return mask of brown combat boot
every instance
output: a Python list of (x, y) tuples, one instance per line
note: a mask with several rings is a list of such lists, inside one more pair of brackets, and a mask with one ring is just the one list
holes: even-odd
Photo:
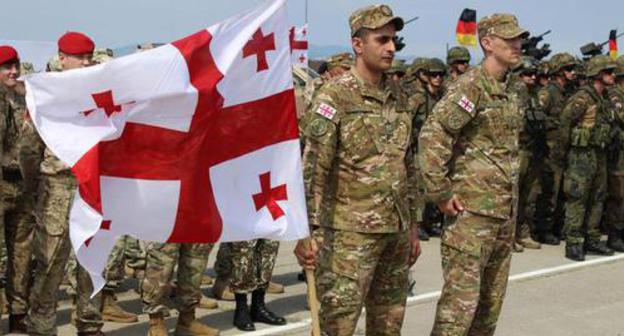
[(149, 325), (148, 336), (168, 336), (168, 333), (166, 325), (162, 314), (150, 314), (149, 317)]
[(272, 294), (281, 294), (285, 292), (285, 289), (283, 285), (281, 284), (270, 281), (267, 289), (267, 293)]
[(217, 277), (214, 284), (212, 288), (212, 292), (215, 297), (216, 298), (220, 300), (230, 301), (234, 301), (235, 298), (233, 293), (231, 291), (227, 282)]
[(22, 334), (27, 334), (27, 327), (25, 322), (26, 314), (16, 314), (14, 315), (10, 315), (9, 318), (9, 333)]
[(109, 291), (102, 291), (102, 302), (103, 306), (102, 311), (102, 320), (107, 321), (121, 323), (133, 323), (138, 321), (138, 315), (126, 311), (118, 305), (116, 299), (115, 294)]
[(218, 301), (214, 299), (210, 298), (207, 297), (202, 294), (202, 296), (199, 303), (199, 308), (203, 309), (207, 309), (209, 310), (218, 308)]
[(519, 253), (523, 252), (524, 250), (524, 246), (517, 242), (514, 242), (513, 245), (513, 251)]
[(528, 249), (541, 249), (541, 244), (535, 241), (530, 237), (526, 237), (526, 238), (519, 239), (517, 242), (525, 248)]
[(195, 317), (194, 310), (184, 312), (180, 312), (180, 316), (178, 318), (178, 322), (176, 326), (175, 335), (178, 336), (215, 336), (219, 335), (219, 331), (204, 324), (198, 321)]

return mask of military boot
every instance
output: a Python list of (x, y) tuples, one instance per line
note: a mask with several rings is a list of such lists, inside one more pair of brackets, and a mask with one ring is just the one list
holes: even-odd
[(614, 254), (614, 251), (609, 248), (602, 242), (598, 240), (590, 240), (586, 241), (585, 249), (588, 254), (594, 254), (599, 255), (610, 256)]
[(25, 321), (27, 315), (25, 314), (17, 314), (13, 315), (9, 315), (9, 333), (22, 334), (27, 334), (27, 327)]
[(582, 244), (566, 244), (566, 248), (565, 257), (574, 261), (584, 261), (585, 259), (585, 255)]
[(555, 246), (560, 244), (560, 239), (555, 236), (554, 234), (550, 233), (543, 233), (539, 235), (538, 240), (540, 243), (550, 245), (555, 245)]
[(219, 335), (219, 331), (204, 324), (199, 321), (195, 318), (195, 314), (194, 310), (189, 310), (191, 311), (181, 312), (176, 326), (175, 335), (178, 336), (214, 336)]
[(525, 248), (530, 249), (541, 249), (541, 244), (535, 241), (530, 237), (525, 237), (527, 238), (523, 238), (516, 241)]
[(236, 306), (234, 314), (233, 323), (235, 327), (242, 331), (255, 331), (255, 327), (252, 320), (247, 302), (247, 294), (235, 294)]
[(149, 317), (149, 325), (148, 336), (167, 336), (168, 334), (167, 328), (165, 324), (164, 318), (162, 314), (150, 314)]
[(212, 288), (212, 292), (215, 297), (216, 298), (220, 300), (230, 301), (234, 301), (234, 295), (231, 291), (227, 282), (227, 281), (223, 280), (218, 277), (217, 278)]
[(513, 252), (520, 253), (524, 252), (524, 247), (520, 244), (518, 242), (514, 242), (513, 245)]
[(138, 321), (138, 316), (135, 314), (126, 311), (121, 307), (118, 304), (114, 293), (110, 291), (102, 291), (102, 320), (107, 321), (121, 323), (133, 323)]
[(252, 292), (252, 303), (250, 311), (251, 317), (254, 322), (258, 322), (265, 323), (271, 325), (285, 325), (286, 323), (285, 318), (279, 316), (267, 309), (265, 302), (265, 289), (257, 289)]
[(218, 304), (217, 300), (210, 298), (207, 297), (202, 294), (199, 304), (199, 308), (203, 309), (207, 309), (209, 310), (218, 308)]
[(623, 230), (618, 230), (614, 229), (610, 231), (607, 242), (607, 246), (615, 251), (620, 252), (624, 252), (624, 247)]
[(285, 289), (283, 285), (281, 284), (270, 281), (267, 289), (267, 293), (272, 294), (281, 294), (285, 292)]

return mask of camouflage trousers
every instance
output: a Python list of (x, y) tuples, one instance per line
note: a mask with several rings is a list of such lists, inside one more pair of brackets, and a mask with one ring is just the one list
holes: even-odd
[(480, 335), (493, 335), (500, 314), (507, 285), (515, 227), (514, 220), (505, 220), (482, 216), (465, 212), (450, 220), (449, 226), (445, 229), (441, 242), (441, 252), (444, 283), (441, 295), (437, 305), (435, 321), (431, 336)]
[(400, 335), (405, 312), (408, 287), (408, 260), (410, 244), (407, 232), (380, 234), (361, 233), (323, 228), (323, 243), (320, 247), (316, 270), (317, 292), (320, 305), (319, 319), (322, 332), (332, 336), (353, 335), (363, 307), (366, 307), (366, 335)]
[(541, 189), (539, 176), (541, 175), (542, 165), (542, 158), (535, 155), (535, 153), (528, 149), (522, 149), (519, 154), (520, 158), (519, 181), (518, 212), (516, 230), (516, 238), (521, 239), (528, 238), (534, 229), (533, 225), (535, 222), (535, 213), (536, 200)]
[(609, 161), (608, 174), (607, 199), (605, 209), (605, 218), (608, 229), (619, 230), (624, 230), (624, 151), (620, 151)]
[(231, 271), (233, 267), (232, 262), (231, 252), (231, 248), (230, 244), (226, 243), (220, 243), (219, 248), (214, 266), (214, 269), (218, 279), (227, 283), (229, 283), (231, 276)]
[[(145, 275), (142, 281), (142, 297), (144, 304), (144, 312), (150, 314), (167, 314), (170, 306), (181, 312), (186, 312), (194, 310), (200, 302), (202, 295), (200, 286), (203, 273), (207, 265), (209, 254), (214, 244), (181, 244), (148, 242), (147, 247), (147, 255)], [(170, 291), (174, 269), (177, 264), (177, 272), (176, 285), (172, 294)], [(173, 300), (168, 299), (173, 293)]]
[[(74, 178), (67, 173), (63, 175), (43, 176), (40, 182), (37, 207), (35, 211), (36, 221), (35, 235), (33, 244), (36, 263), (35, 278), (31, 293), (30, 309), (27, 321), (29, 335), (56, 335), (56, 327), (57, 293), (63, 277), (71, 249), (71, 245), (69, 237), (69, 213), (76, 184)], [(79, 332), (95, 332), (101, 329), (103, 323), (101, 317), (101, 294), (96, 295), (93, 299), (89, 298), (93, 290), (92, 284), (88, 273), (79, 265), (76, 270), (77, 276), (76, 315), (75, 325)]]
[(600, 227), (606, 195), (607, 181), (607, 162), (605, 153), (591, 148), (573, 148), (570, 152), (568, 158), (568, 166), (565, 172), (564, 183), (564, 190), (566, 198), (565, 211), (565, 220), (566, 244), (579, 244), (584, 242), (585, 238), (594, 241), (599, 241), (601, 237)]
[(256, 240), (226, 243), (229, 247), (232, 266), (230, 277), (230, 287), (233, 293), (243, 294), (252, 292), (254, 290), (267, 288), (271, 279), (279, 247), (279, 241), (268, 240), (264, 239), (256, 239)]
[(32, 245), (35, 219), (32, 213), (34, 206), (32, 198), (22, 194), (22, 181), (19, 172), (10, 175), (5, 172), (4, 176), (7, 188), (3, 190), (3, 200), (4, 208), (1, 214), (0, 222), (4, 226), (4, 230), (0, 230), (5, 237), (2, 242), (6, 241), (6, 263), (2, 268), (2, 275), (6, 274), (6, 281), (5, 290), (10, 314), (26, 314), (28, 310), (28, 300), (33, 279), (32, 266)]
[(565, 158), (565, 153), (561, 153), (561, 146), (559, 142), (552, 139), (548, 140), (549, 155), (543, 159), (543, 163), (540, 178), (534, 183), (539, 183), (542, 192), (537, 196), (535, 213), (536, 223), (535, 231), (539, 234), (558, 233), (557, 223), (558, 219), (563, 218), (563, 202), (561, 202), (561, 193), (563, 177), (563, 158)]
[[(104, 278), (106, 279), (106, 283), (103, 289), (105, 291), (115, 292), (123, 281), (125, 276), (124, 267), (124, 251), (126, 243), (126, 236), (119, 238), (113, 248), (109, 256), (104, 273)], [(69, 294), (76, 295), (77, 291), (77, 271), (78, 263), (75, 255), (72, 249), (66, 269), (67, 277), (70, 283), (70, 290)]]
[(131, 268), (136, 269), (144, 270), (145, 268), (147, 252), (146, 251), (146, 242), (142, 241), (128, 235), (125, 240), (125, 247), (124, 252), (126, 265)]

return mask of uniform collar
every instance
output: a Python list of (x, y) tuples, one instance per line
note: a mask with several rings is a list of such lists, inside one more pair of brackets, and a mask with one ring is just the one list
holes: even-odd
[(361, 90), (360, 93), (363, 97), (372, 98), (382, 103), (386, 102), (390, 96), (394, 95), (393, 85), (389, 82), (391, 79), (383, 73), (380, 84), (380, 87), (375, 87), (371, 85), (362, 79), (359, 75), (354, 66), (350, 70), (351, 75), (353, 76), (356, 81), (358, 86)]

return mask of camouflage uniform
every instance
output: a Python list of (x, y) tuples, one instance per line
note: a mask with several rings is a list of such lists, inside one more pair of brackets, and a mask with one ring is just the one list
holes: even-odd
[(124, 249), (124, 256), (126, 264), (129, 267), (136, 270), (144, 270), (146, 265), (146, 256), (147, 254), (145, 245), (146, 243), (139, 240), (130, 236), (126, 236), (126, 245)]
[[(319, 92), (309, 113), (312, 117), (305, 129), (304, 175), (310, 223), (322, 228), (323, 240), (318, 257), (316, 272), (318, 297), (320, 302), (320, 322), (322, 331), (330, 335), (353, 335), (362, 306), (366, 306), (367, 335), (399, 335), (404, 315), (408, 281), (408, 261), (410, 244), (407, 230), (416, 223), (411, 220), (407, 177), (415, 168), (409, 155), (412, 116), (407, 96), (397, 83), (384, 76), (380, 87), (374, 87), (361, 80), (355, 69), (325, 84)], [(398, 20), (387, 5), (377, 5), (356, 11), (350, 18), (352, 34), (362, 27), (374, 29)]]
[[(620, 84), (609, 90), (609, 98), (614, 111), (615, 122), (613, 126), (617, 129), (616, 137), (614, 140), (618, 142), (610, 154), (610, 159), (608, 163), (608, 188), (607, 186), (608, 195), (605, 212), (606, 212), (605, 220), (610, 232), (609, 236), (611, 243), (624, 238), (624, 90)], [(623, 70), (620, 75), (624, 75)], [(619, 69), (624, 67), (619, 66)], [(609, 246), (613, 248), (616, 246)]]
[[(425, 122), (419, 139), (419, 157), (428, 200), (437, 204), (456, 196), (466, 210), (450, 220), (442, 235), (441, 250), (444, 285), (438, 304), (432, 335), (493, 335), (506, 291), (514, 236), (519, 162), (518, 153), (518, 140), (522, 119), (516, 95), (511, 91), (508, 82), (503, 83), (489, 76), (478, 66), (465, 73), (436, 106), (432, 115)], [(482, 19), (479, 25), (479, 36), (496, 35), (506, 38), (521, 36), (526, 33), (518, 26), (516, 18), (508, 14), (495, 14)]]
[(267, 289), (272, 276), (273, 270), (279, 247), (279, 241), (268, 240), (264, 239), (258, 239), (256, 240), (227, 243), (230, 253), (230, 261), (232, 265), (230, 272), (229, 282), (232, 292), (236, 294), (244, 294), (249, 293), (257, 289)]
[(424, 90), (425, 83), (419, 78), (421, 73), (425, 69), (423, 69), (428, 63), (430, 59), (419, 57), (421, 58), (416, 58), (408, 68), (405, 75), (402, 80), (401, 85), (402, 87), (410, 97), (416, 93), (416, 92)]
[[(203, 273), (206, 267), (213, 244), (183, 244), (148, 242), (147, 247), (147, 259), (145, 275), (142, 281), (142, 298), (144, 304), (144, 313), (168, 315), (168, 306), (172, 306), (181, 313), (192, 312), (197, 308), (202, 296), (200, 286)], [(173, 279), (174, 268), (177, 264), (177, 273), (176, 284), (173, 296), (173, 302), (168, 302), (170, 284)]]
[[(467, 48), (460, 46), (456, 46), (448, 50), (447, 55), (447, 64), (452, 70), (452, 65), (457, 62), (470, 62), (471, 58), (470, 52)], [(451, 85), (455, 83), (461, 74), (455, 74), (454, 76), (450, 70), (445, 78), (444, 83), (444, 88), (446, 92), (449, 89)]]

